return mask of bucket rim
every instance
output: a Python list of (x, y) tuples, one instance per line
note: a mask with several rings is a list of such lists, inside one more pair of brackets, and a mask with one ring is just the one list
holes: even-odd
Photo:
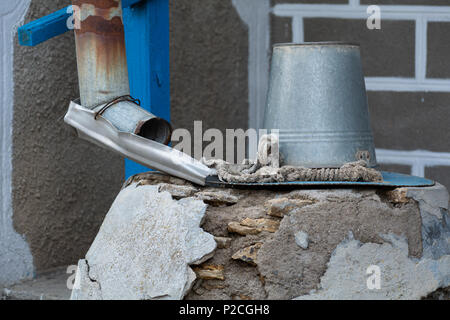
[(360, 48), (361, 47), (359, 43), (352, 42), (336, 41), (325, 41), (323, 42), (314, 42), (294, 43), (278, 43), (273, 45), (273, 48), (292, 47), (301, 47), (320, 46), (326, 46), (347, 47), (356, 47)]

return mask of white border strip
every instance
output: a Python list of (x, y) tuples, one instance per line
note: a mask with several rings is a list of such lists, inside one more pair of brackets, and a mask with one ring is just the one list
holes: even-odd
[(442, 79), (426, 79), (422, 81), (417, 80), (413, 78), (380, 77), (366, 77), (366, 87), (368, 91), (382, 91), (405, 92), (450, 92), (450, 80)]
[(377, 160), (379, 164), (388, 164), (409, 165), (413, 168), (411, 174), (416, 176), (423, 177), (425, 176), (425, 168), (429, 167), (440, 166), (450, 166), (450, 153), (434, 152), (427, 151), (423, 150), (407, 151), (401, 151), (381, 149), (377, 149), (376, 152)]
[[(340, 4), (336, 5), (330, 4), (277, 4), (272, 8), (272, 12), (278, 16), (292, 16), (297, 15), (307, 17), (325, 17), (348, 18), (354, 17), (357, 18), (368, 18), (367, 12), (366, 12), (368, 5), (356, 5)], [(430, 15), (434, 18), (439, 18), (440, 21), (450, 19), (450, 6), (423, 6), (401, 5), (379, 5), (383, 18), (393, 18), (396, 20), (414, 20), (418, 17)]]
[(34, 272), (33, 260), (29, 246), (24, 238), (15, 231), (13, 224), (12, 191), (12, 143), (13, 99), (14, 86), (13, 79), (13, 54), (14, 38), (18, 25), (23, 20), (29, 6), (31, 0), (20, 0), (12, 2), (7, 2), (0, 4), (0, 55), (1, 59), (0, 74), (1, 80), (0, 91), (0, 182), (0, 286), (7, 285), (32, 277)]
[[(450, 79), (438, 79), (426, 78), (427, 64), (427, 32), (428, 22), (450, 22), (450, 6), (418, 6), (396, 5), (380, 5), (382, 19), (395, 20), (409, 20), (414, 21), (416, 26), (415, 41), (415, 78), (387, 77), (366, 77), (366, 84), (367, 90), (374, 91), (415, 92), (450, 92)], [(294, 42), (304, 42), (304, 28), (303, 24), (304, 18), (330, 18), (353, 19), (368, 19), (367, 5), (361, 5), (358, 0), (350, 0), (349, 4), (336, 5), (328, 4), (278, 4), (271, 9), (274, 15), (292, 18), (292, 30)]]
[[(262, 127), (266, 100), (266, 95), (268, 90), (269, 72), (270, 32), (270, 0), (232, 0), (232, 3), (239, 15), (241, 19), (249, 28), (248, 34), (249, 40), (248, 82), (249, 98), (249, 128), (253, 128), (258, 129)], [(251, 148), (248, 153), (251, 158), (255, 158), (257, 150)]]

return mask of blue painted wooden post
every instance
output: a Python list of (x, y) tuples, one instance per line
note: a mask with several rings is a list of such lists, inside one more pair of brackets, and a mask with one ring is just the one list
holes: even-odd
[[(123, 15), (124, 21), (129, 75), (130, 83), (131, 95), (141, 100), (142, 106), (154, 114), (165, 119), (170, 122), (170, 80), (169, 57), (169, 0), (142, 0), (133, 5), (124, 9)], [(126, 159), (125, 172), (126, 170), (126, 178), (138, 173), (149, 171), (149, 169)]]

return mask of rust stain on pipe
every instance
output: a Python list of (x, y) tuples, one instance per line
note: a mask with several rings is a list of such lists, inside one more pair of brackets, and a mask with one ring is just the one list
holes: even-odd
[(125, 43), (124, 28), (122, 19), (121, 0), (73, 0), (72, 3), (80, 8), (80, 29), (75, 30), (77, 51), (77, 57), (81, 102), (83, 106), (90, 108), (110, 100), (116, 97), (129, 94), (128, 70), (127, 67)]
[(172, 132), (172, 128), (168, 122), (155, 116), (136, 105), (136, 101), (131, 101), (129, 86), (124, 30), (122, 18), (122, 8), (120, 0), (72, 0), (77, 15), (79, 29), (75, 29), (77, 58), (81, 103), (83, 107), (99, 111), (100, 115), (107, 120), (120, 131), (132, 133), (163, 144), (169, 144)]
[(81, 7), (82, 4), (91, 4), (98, 8), (105, 9), (115, 8), (119, 7), (120, 2), (113, 0), (74, 0), (72, 1), (73, 5), (77, 5), (77, 6)]
[(109, 20), (102, 16), (88, 16), (85, 20), (81, 22), (81, 29), (76, 30), (76, 34), (81, 35), (85, 33), (93, 33), (105, 37), (117, 37), (119, 41), (124, 35), (124, 29), (123, 24), (121, 18), (116, 16)]

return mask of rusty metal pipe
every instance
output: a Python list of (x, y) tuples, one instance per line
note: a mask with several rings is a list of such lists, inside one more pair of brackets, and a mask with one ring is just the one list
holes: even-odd
[(84, 107), (91, 108), (107, 102), (117, 97), (130, 94), (125, 44), (124, 28), (122, 18), (122, 11), (121, 0), (73, 0), (74, 10), (79, 21), (79, 29), (75, 30), (76, 49), (78, 69), (81, 103)]
[[(96, 111), (101, 110), (106, 104), (120, 96), (126, 96), (130, 94), (123, 21), (121, 0), (72, 0), (77, 21), (75, 32), (76, 48), (81, 106)], [(170, 142), (172, 128), (168, 122), (155, 116), (133, 103), (126, 101), (121, 101), (111, 106), (101, 116), (112, 123), (118, 130), (135, 134), (165, 144)]]
[(66, 123), (75, 128), (80, 138), (90, 141), (98, 145), (114, 151), (130, 159), (147, 166), (190, 181), (205, 186), (207, 176), (212, 174), (212, 170), (189, 156), (165, 145), (169, 142), (171, 135), (171, 128), (168, 122), (155, 116), (139, 107), (138, 103), (129, 97), (130, 92), (129, 87), (121, 4), (121, 0), (72, 0), (80, 21), (80, 29), (75, 31), (79, 80), (80, 85), (81, 105), (76, 102), (71, 102), (69, 109), (64, 119)]
[(172, 128), (169, 122), (163, 119), (157, 117), (143, 109), (135, 102), (133, 100), (129, 100), (129, 96), (126, 96), (125, 99), (117, 98), (122, 101), (115, 103), (113, 102), (106, 105), (101, 105), (93, 109), (96, 113), (96, 117), (101, 116), (103, 117), (113, 124), (119, 131), (133, 133), (137, 135), (166, 145), (169, 144), (172, 133)]

